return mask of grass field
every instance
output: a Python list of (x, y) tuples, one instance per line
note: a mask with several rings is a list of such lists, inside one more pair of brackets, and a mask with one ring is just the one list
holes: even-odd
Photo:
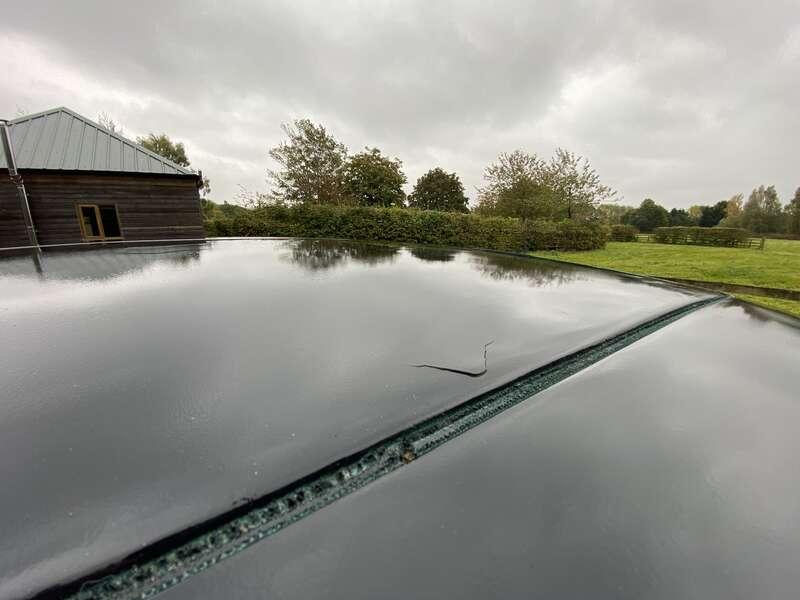
[[(751, 249), (641, 243), (609, 242), (606, 249), (586, 252), (538, 252), (533, 255), (560, 260), (645, 275), (796, 290), (800, 290), (800, 241), (790, 240), (767, 240), (764, 250)], [(749, 295), (739, 295), (741, 299), (800, 317), (800, 302)]]

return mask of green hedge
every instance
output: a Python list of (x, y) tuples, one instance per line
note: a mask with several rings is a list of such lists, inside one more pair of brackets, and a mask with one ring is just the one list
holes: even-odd
[(637, 241), (638, 229), (631, 225), (618, 224), (611, 226), (609, 234), (609, 238), (614, 241), (627, 242), (633, 242)]
[(653, 241), (668, 244), (679, 244), (725, 246), (732, 246), (747, 245), (750, 236), (749, 232), (741, 228), (718, 227), (660, 227), (653, 230)]
[(593, 224), (578, 224), (573, 222), (521, 221), (515, 218), (485, 217), (469, 214), (394, 208), (352, 207), (337, 207), (317, 205), (268, 205), (239, 213), (230, 219), (219, 218), (206, 221), (206, 230), (209, 236), (277, 236), (319, 238), (340, 238), (414, 243), (514, 251), (555, 249), (560, 250), (587, 250), (605, 247), (606, 233), (601, 226)]
[(557, 222), (541, 220), (527, 221), (523, 223), (523, 248), (530, 250), (592, 250), (605, 247), (607, 236), (605, 228), (598, 224), (581, 224), (566, 220)]

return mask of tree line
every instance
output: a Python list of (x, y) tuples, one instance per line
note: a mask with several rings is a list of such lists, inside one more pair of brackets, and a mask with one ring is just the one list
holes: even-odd
[(796, 235), (800, 234), (800, 187), (796, 190), (792, 199), (783, 206), (774, 187), (761, 185), (753, 190), (745, 202), (743, 194), (736, 194), (729, 199), (718, 202), (712, 205), (694, 205), (687, 209), (676, 209), (668, 210), (651, 199), (646, 199), (637, 207), (608, 204), (603, 204), (598, 207), (598, 216), (605, 223), (610, 225), (619, 224), (631, 225), (643, 232), (651, 232), (658, 227), (674, 226), (727, 227), (742, 228), (757, 234), (785, 234)]
[(468, 212), (468, 201), (462, 183), (456, 174), (447, 172), (440, 168), (430, 170), (418, 180), (411, 195), (407, 197), (402, 187), (407, 183), (400, 159), (384, 156), (379, 149), (366, 147), (362, 152), (350, 155), (345, 145), (338, 141), (322, 126), (301, 118), (292, 124), (284, 124), (282, 128), (287, 138), (268, 152), (281, 168), (267, 172), (273, 187), (269, 194), (258, 194), (255, 201), (271, 203), (353, 206), (406, 207), (453, 212)]
[[(470, 212), (469, 203), (459, 176), (438, 167), (432, 168), (418, 179), (409, 195), (405, 194), (403, 187), (407, 182), (400, 159), (384, 156), (379, 149), (369, 147), (353, 155), (322, 126), (304, 118), (282, 126), (286, 138), (268, 153), (279, 167), (267, 173), (273, 188), (268, 193), (249, 198), (254, 203), (310, 204), (314, 205), (398, 207), (451, 212)], [(586, 159), (562, 148), (548, 161), (520, 150), (499, 156), (497, 161), (486, 168), (484, 175), (485, 184), (478, 191), (478, 201), (474, 211), (483, 215), (553, 220), (592, 220), (599, 203), (614, 198), (615, 192), (601, 183), (598, 175)]]
[[(741, 194), (712, 205), (696, 205), (689, 208), (668, 210), (651, 199), (646, 199), (637, 207), (614, 204), (616, 192), (604, 183), (586, 158), (559, 147), (548, 161), (522, 150), (502, 154), (485, 169), (474, 210), (478, 214), (540, 220), (565, 220), (632, 225), (644, 233), (663, 226), (741, 227), (756, 233), (800, 233), (800, 189), (786, 206), (782, 205), (773, 186), (755, 188), (746, 202)], [(459, 177), (436, 166), (418, 179), (411, 194), (406, 196), (402, 187), (408, 182), (399, 159), (385, 156), (375, 147), (353, 155), (322, 126), (304, 118), (282, 126), (287, 138), (268, 152), (279, 168), (267, 172), (273, 188), (268, 194), (257, 194), (257, 203), (320, 204), (355, 206), (404, 207), (455, 212), (469, 212), (469, 204)]]
[[(648, 197), (637, 207), (613, 203), (617, 192), (603, 184), (587, 159), (559, 147), (549, 161), (522, 150), (500, 154), (496, 161), (486, 167), (473, 212), (487, 216), (515, 217), (525, 220), (566, 220), (630, 225), (645, 233), (664, 226), (738, 227), (758, 234), (777, 233), (800, 235), (800, 187), (786, 205), (782, 205), (774, 186), (760, 186), (752, 190), (747, 201), (741, 193), (711, 205), (694, 205), (687, 209), (667, 209)], [(268, 152), (279, 168), (267, 171), (271, 189), (268, 193), (244, 194), (248, 204), (264, 204), (396, 207), (466, 213), (470, 211), (469, 202), (459, 176), (438, 167), (432, 168), (418, 179), (408, 196), (403, 189), (407, 181), (400, 159), (385, 156), (378, 148), (368, 147), (354, 155), (321, 125), (305, 118), (281, 126), (286, 138)], [(182, 166), (191, 168), (183, 144), (174, 142), (164, 133), (137, 138), (138, 143)], [(98, 121), (112, 131), (123, 132), (108, 115), (101, 114)], [(207, 196), (210, 191), (209, 179), (204, 177), (203, 192)]]

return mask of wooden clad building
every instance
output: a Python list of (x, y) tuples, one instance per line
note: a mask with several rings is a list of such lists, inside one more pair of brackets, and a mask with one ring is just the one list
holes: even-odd
[[(83, 243), (204, 238), (199, 192), (200, 176), (65, 108), (59, 108), (7, 122), (16, 165), (26, 192), (34, 228), (40, 245)], [(25, 221), (23, 205), (16, 186), (9, 176), (8, 162), (0, 144), (0, 249), (30, 245)]]

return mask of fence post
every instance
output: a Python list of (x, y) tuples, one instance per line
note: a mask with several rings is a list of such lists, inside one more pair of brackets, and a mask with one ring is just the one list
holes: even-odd
[(763, 251), (765, 243), (765, 239), (763, 236), (760, 241), (760, 245), (759, 249)]

